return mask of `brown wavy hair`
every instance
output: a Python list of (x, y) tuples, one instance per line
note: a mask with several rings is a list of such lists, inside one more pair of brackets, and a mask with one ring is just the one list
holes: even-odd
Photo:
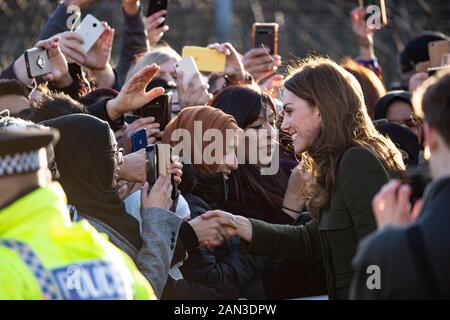
[(321, 57), (313, 57), (300, 61), (296, 67), (290, 70), (290, 74), (285, 82), (285, 88), (306, 101), (313, 108), (319, 108), (322, 124), (319, 134), (309, 149), (301, 155), (301, 168), (310, 173), (313, 178), (305, 189), (307, 199), (307, 207), (317, 220), (320, 209), (329, 207), (331, 195), (336, 179), (339, 162), (345, 151), (352, 147), (364, 147), (373, 152), (382, 162), (388, 171), (404, 170), (404, 164), (400, 153), (393, 143), (378, 132), (372, 123), (367, 111), (362, 90), (360, 85), (354, 76), (330, 59)]
[(387, 93), (387, 92), (381, 79), (370, 69), (359, 64), (351, 58), (346, 57), (341, 64), (342, 67), (353, 75), (357, 79), (361, 86), (364, 96), (365, 103), (367, 107), (368, 115), (369, 113), (370, 118), (373, 118), (374, 114), (375, 105), (377, 101)]

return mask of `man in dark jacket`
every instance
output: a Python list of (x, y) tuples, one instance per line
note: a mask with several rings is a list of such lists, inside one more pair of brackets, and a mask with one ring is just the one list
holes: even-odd
[(350, 298), (357, 299), (450, 299), (450, 277), (448, 273), (450, 269), (450, 242), (448, 236), (450, 232), (450, 216), (449, 212), (450, 200), (450, 130), (448, 125), (450, 121), (450, 71), (445, 74), (429, 79), (419, 91), (419, 99), (425, 118), (424, 132), (427, 144), (430, 150), (430, 166), (433, 182), (426, 191), (423, 203), (417, 202), (411, 214), (410, 197), (412, 191), (410, 186), (403, 185), (398, 181), (393, 181), (386, 185), (374, 199), (373, 204), (379, 230), (363, 241), (354, 260), (356, 272), (353, 281)]

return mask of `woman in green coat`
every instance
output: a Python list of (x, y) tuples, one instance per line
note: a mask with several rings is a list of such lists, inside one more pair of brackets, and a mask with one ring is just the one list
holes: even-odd
[[(253, 255), (264, 255), (276, 258), (287, 258), (305, 261), (322, 257), (327, 275), (328, 292), (330, 299), (347, 299), (353, 273), (351, 263), (359, 242), (364, 237), (377, 229), (371, 206), (372, 198), (389, 179), (390, 173), (404, 169), (401, 155), (393, 143), (377, 132), (368, 116), (361, 87), (354, 77), (334, 62), (325, 58), (312, 58), (304, 61), (285, 82), (284, 99), (284, 119), (281, 129), (291, 135), (295, 152), (301, 156), (301, 162), (291, 175), (290, 182), (284, 203), (284, 210), (294, 213), (301, 211), (305, 205), (314, 219), (304, 226), (275, 225), (234, 215), (237, 229), (229, 229), (230, 234), (237, 234), (244, 240), (242, 244), (245, 251)], [(220, 211), (206, 213), (205, 219), (230, 214)]]

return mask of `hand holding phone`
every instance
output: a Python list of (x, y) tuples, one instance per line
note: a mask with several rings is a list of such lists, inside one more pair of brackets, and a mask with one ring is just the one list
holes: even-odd
[(141, 195), (141, 203), (143, 209), (150, 208), (159, 208), (167, 210), (171, 209), (173, 202), (172, 198), (171, 193), (173, 193), (173, 185), (171, 185), (171, 181), (168, 177), (160, 176), (156, 181), (155, 185), (150, 185), (147, 181), (144, 185)]
[(190, 82), (193, 76), (200, 73), (199, 69), (198, 69), (193, 57), (192, 56), (188, 56), (186, 57), (185, 57), (180, 61), (174, 64), (175, 72), (176, 70), (177, 74), (182, 73), (183, 77), (183, 81), (182, 86), (183, 84), (184, 89), (187, 89)]
[(247, 80), (246, 75), (247, 74), (244, 68), (241, 56), (238, 51), (234, 48), (232, 44), (228, 43), (224, 43), (220, 44), (214, 43), (216, 44), (211, 44), (206, 48), (216, 50), (216, 51), (225, 55), (225, 70), (223, 74), (227, 75), (229, 80), (233, 82), (245, 81)]
[(145, 18), (144, 21), (145, 29), (147, 33), (147, 38), (150, 44), (150, 47), (155, 47), (163, 36), (169, 30), (169, 26), (164, 23), (166, 18), (167, 10), (161, 10)]
[(105, 28), (101, 22), (91, 14), (88, 14), (83, 20), (76, 30), (74, 32), (80, 35), (83, 39), (85, 43), (81, 46), (82, 52), (88, 53), (90, 50), (101, 36), (105, 30)]
[(209, 86), (202, 81), (200, 73), (192, 57), (188, 57), (184, 58), (179, 62), (174, 65), (174, 67), (177, 73), (177, 90), (178, 104), (180, 108), (195, 106), (206, 105), (212, 99), (212, 95), (208, 92)]
[[(166, 0), (150, 0), (146, 16), (148, 17), (162, 10), (167, 10), (168, 5), (168, 1)], [(157, 27), (160, 28), (164, 25), (164, 22), (163, 22)]]
[(279, 25), (276, 23), (253, 23), (253, 48), (263, 48), (271, 55), (278, 55), (278, 37)]
[[(155, 184), (160, 176), (169, 176), (167, 167), (171, 164), (174, 151), (173, 147), (167, 144), (154, 144), (146, 147), (147, 161), (147, 182), (152, 186)], [(171, 183), (173, 188), (172, 193), (172, 199), (176, 198), (177, 191), (177, 187), (173, 175), (169, 175), (171, 176)]]
[(183, 58), (191, 56), (195, 62), (196, 66), (197, 66), (199, 71), (204, 72), (208, 72), (221, 73), (225, 72), (226, 62), (226, 56), (225, 54), (214, 49), (192, 46), (185, 46), (182, 51), (182, 56)]
[(47, 74), (51, 73), (53, 69), (52, 64), (49, 58), (49, 54), (46, 49), (36, 48), (31, 48), (33, 49), (26, 50), (24, 54), (28, 77), (33, 78)]
[(150, 117), (154, 117), (156, 122), (160, 124), (160, 130), (163, 131), (169, 122), (171, 118), (172, 100), (172, 94), (173, 93), (169, 92), (153, 100), (149, 103), (145, 105), (141, 108), (135, 111), (135, 114), (141, 117), (145, 118)]
[(278, 70), (278, 68), (282, 63), (281, 56), (277, 55), (270, 55), (265, 49), (261, 48), (252, 48), (244, 55), (243, 62), (245, 70), (251, 74), (257, 83), (271, 75)]

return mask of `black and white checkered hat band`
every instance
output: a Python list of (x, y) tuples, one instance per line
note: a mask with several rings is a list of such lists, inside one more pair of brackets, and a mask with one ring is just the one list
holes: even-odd
[(10, 155), (0, 156), (0, 177), (5, 176), (11, 176), (15, 174), (28, 173), (35, 172), (40, 169), (47, 167), (46, 158), (46, 151), (44, 147), (43, 149), (27, 152)]

